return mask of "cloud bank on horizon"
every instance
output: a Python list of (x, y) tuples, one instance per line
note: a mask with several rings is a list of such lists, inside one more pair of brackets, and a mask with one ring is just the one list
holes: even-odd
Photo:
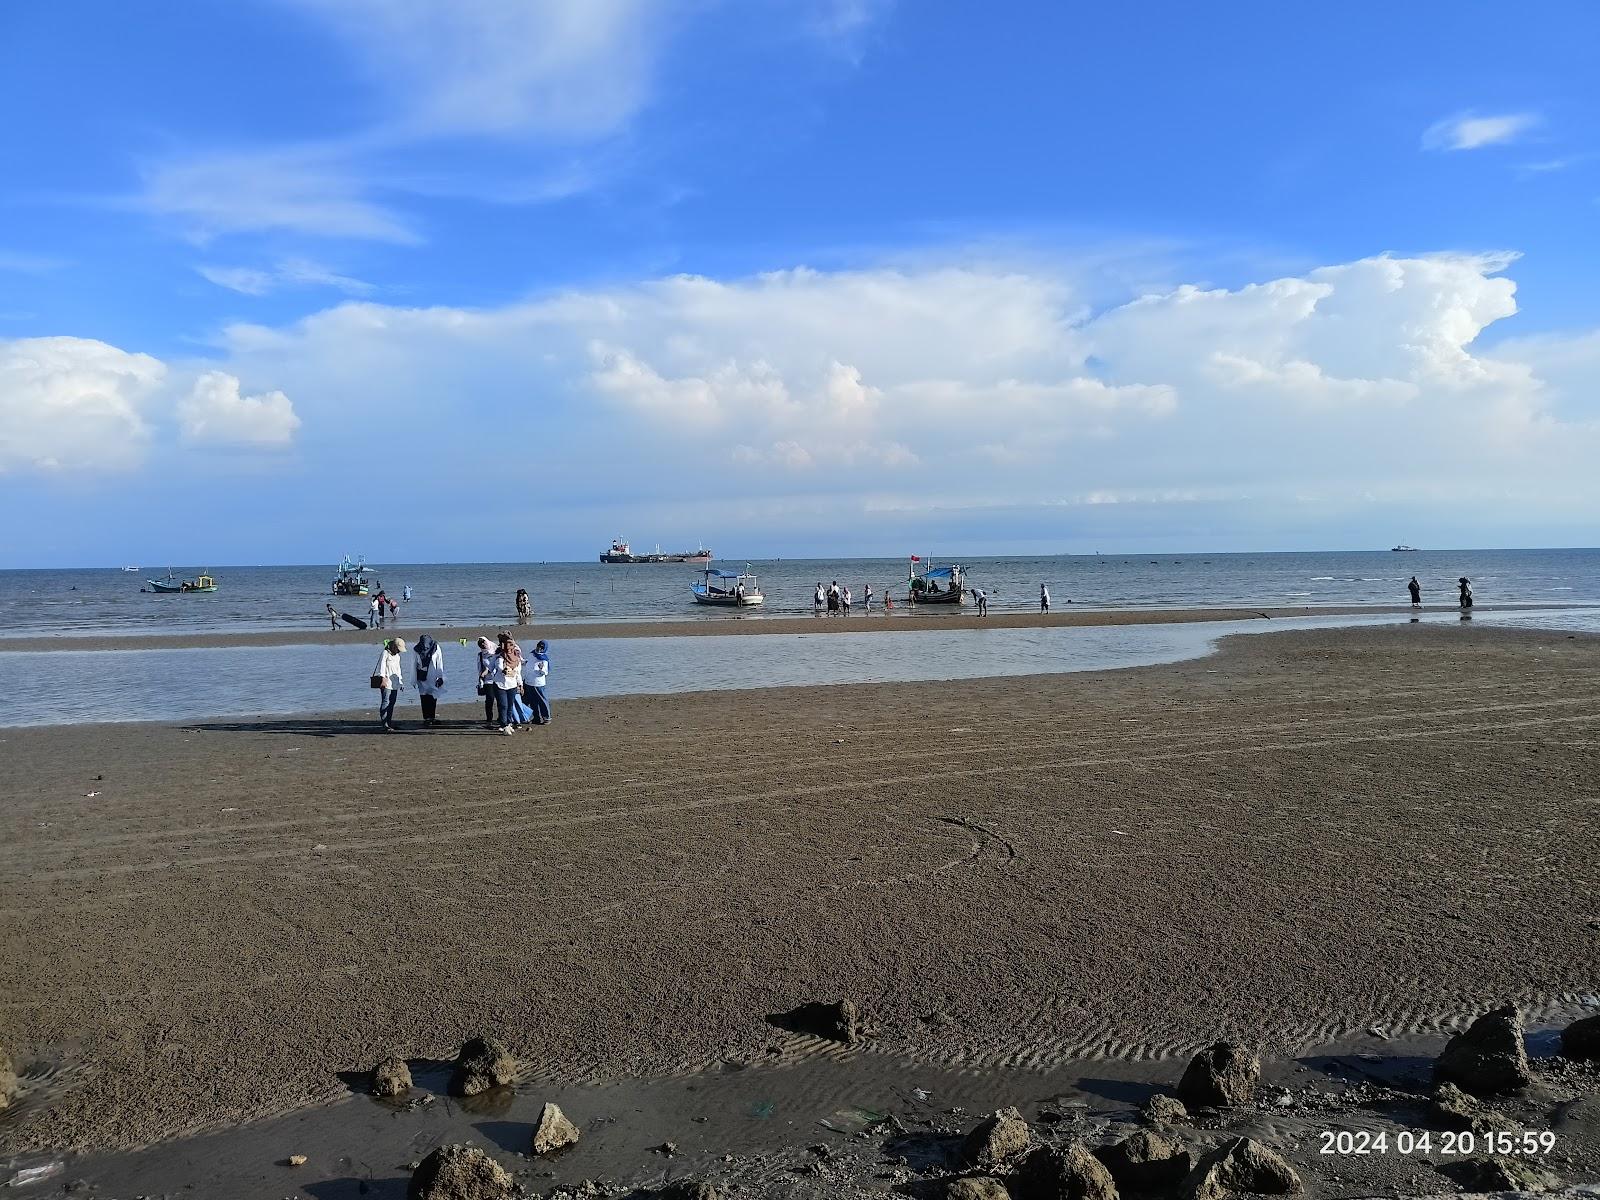
[[(0, 244), (0, 498), (44, 502), (59, 526), (15, 535), (0, 564), (118, 560), (132, 535), (175, 558), (327, 558), (322, 516), (338, 511), (339, 542), (383, 555), (426, 538), (439, 558), (581, 558), (612, 533), (713, 538), (747, 553), (883, 553), (936, 539), (951, 550), (1028, 552), (1134, 544), (1177, 548), (1367, 544), (1382, 529), (1410, 541), (1583, 543), (1600, 500), (1600, 309), (1564, 295), (1543, 227), (1583, 170), (1585, 147), (1560, 143), (1559, 88), (1507, 108), (1469, 107), (1440, 80), (1420, 89), (1410, 129), (1381, 113), (1411, 188), (1455, 197), (1460, 222), (1379, 205), (1310, 237), (1263, 198), (1260, 236), (1146, 239), (1089, 216), (1074, 230), (1032, 214), (1058, 190), (1028, 133), (1017, 133), (1011, 161), (1033, 163), (1038, 196), (1018, 196), (1018, 177), (947, 179), (939, 195), (959, 217), (908, 230), (905, 215), (924, 203), (896, 175), (938, 166), (897, 146), (922, 128), (893, 106), (904, 72), (944, 36), (966, 46), (975, 32), (878, 0), (779, 3), (759, 30), (730, 7), (620, 0), (467, 0), (447, 8), (381, 0), (260, 0), (250, 18), (294, 36), (263, 54), (280, 67), (315, 46), (338, 116), (241, 108), (214, 123), (250, 136), (167, 139), (131, 156), (101, 151), (102, 198), (44, 205), (13, 186), (0, 204), (34, 215), (38, 235)], [(1211, 229), (1239, 184), (1193, 176), (1193, 188), (1150, 227), (1192, 216)], [(1290, 121), (1276, 161), (1254, 163), (1260, 190), (1321, 174)], [(710, 84), (692, 63), (710, 45), (751, 59), (751, 76)], [(1468, 188), (1524, 197), (1516, 213), (1467, 204)], [(979, 69), (1029, 75), (1022, 47), (997, 64), (967, 49)], [(773, 180), (754, 126), (795, 160)], [(1518, 312), (1530, 277), (1552, 312)], [(730, 170), (720, 155), (730, 142), (761, 169)], [(863, 117), (892, 112), (902, 124), (862, 135)], [(766, 104), (741, 117), (724, 106), (744, 91)], [(801, 98), (766, 90), (774, 61)], [(1556, 158), (1530, 164), (1518, 148), (1542, 139)], [(1120, 160), (1131, 196), (1148, 163)], [(819, 183), (806, 157), (839, 172)], [(143, 271), (115, 261), (131, 245)], [(1001, 95), (992, 117), (1017, 117)]]

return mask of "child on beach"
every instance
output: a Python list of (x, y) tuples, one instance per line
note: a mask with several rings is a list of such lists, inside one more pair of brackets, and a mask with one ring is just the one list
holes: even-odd
[(486, 637), (481, 636), (476, 639), (478, 674), (478, 694), (484, 697), (485, 727), (494, 728), (497, 703), (497, 692), (491, 681), (495, 651), (493, 646)]
[(340, 624), (339, 616), (331, 604), (325, 605), (330, 621), (330, 629), (333, 631), (338, 631)]

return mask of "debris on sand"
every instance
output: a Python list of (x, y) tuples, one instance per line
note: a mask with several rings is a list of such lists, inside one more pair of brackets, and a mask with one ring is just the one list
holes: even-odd
[(944, 1200), (1011, 1200), (1009, 1192), (1001, 1180), (988, 1176), (974, 1176), (972, 1177), (957, 1177), (946, 1181), (943, 1193)]
[(1060, 1147), (1039, 1147), (1028, 1153), (1016, 1169), (1013, 1192), (1021, 1200), (1118, 1200), (1117, 1187), (1107, 1168), (1092, 1154), (1077, 1142)]
[(1120, 1142), (1099, 1148), (1094, 1153), (1107, 1168), (1121, 1191), (1163, 1191), (1181, 1182), (1190, 1172), (1195, 1164), (1189, 1150), (1178, 1140), (1153, 1131), (1141, 1130)]
[(1600, 1061), (1600, 1013), (1574, 1021), (1563, 1030), (1561, 1037), (1561, 1053), (1566, 1058), (1582, 1061)]
[(371, 1071), (370, 1094), (381, 1097), (394, 1097), (409, 1091), (413, 1084), (411, 1073), (406, 1062), (395, 1056), (390, 1056), (376, 1065)]
[(771, 1015), (768, 1019), (772, 1024), (787, 1030), (852, 1045), (860, 1041), (865, 1036), (865, 1028), (857, 1005), (852, 1000), (845, 999), (835, 1002), (810, 1002), (784, 1013)]
[(1455, 1084), (1444, 1081), (1435, 1088), (1430, 1113), (1434, 1124), (1443, 1129), (1459, 1131), (1468, 1131), (1478, 1134), (1502, 1131), (1515, 1131), (1521, 1128), (1508, 1118), (1481, 1105)]
[(961, 1150), (961, 1159), (968, 1166), (991, 1170), (1017, 1159), (1032, 1146), (1031, 1129), (1015, 1107), (1001, 1109), (975, 1127), (966, 1137)]
[(1178, 1084), (1178, 1095), (1187, 1106), (1227, 1108), (1247, 1104), (1253, 1100), (1260, 1082), (1261, 1062), (1256, 1054), (1235, 1043), (1220, 1040), (1194, 1056)]
[(458, 1144), (443, 1146), (429, 1154), (416, 1168), (407, 1190), (407, 1200), (511, 1200), (514, 1195), (513, 1178), (484, 1151), (476, 1147)]
[(1493, 1156), (1482, 1158), (1474, 1158), (1445, 1163), (1438, 1168), (1440, 1172), (1470, 1192), (1537, 1192), (1550, 1190), (1559, 1186), (1559, 1179), (1529, 1160), (1511, 1157)]
[(1434, 1077), (1437, 1082), (1453, 1082), (1466, 1092), (1482, 1097), (1518, 1091), (1528, 1086), (1532, 1078), (1525, 1046), (1523, 1025), (1516, 1005), (1506, 1005), (1479, 1016), (1467, 1030), (1451, 1038), (1435, 1061)]
[(1150, 1097), (1140, 1112), (1141, 1119), (1147, 1124), (1157, 1126), (1172, 1124), (1187, 1124), (1190, 1119), (1188, 1111), (1184, 1103), (1175, 1097), (1159, 1093)]
[(288, 1156), (286, 1161), (288, 1166), (293, 1167), (300, 1167), (306, 1165), (308, 1159), (306, 1155), (302, 1154), (293, 1154)]
[(1301, 1192), (1303, 1187), (1299, 1176), (1285, 1160), (1262, 1144), (1246, 1137), (1239, 1137), (1203, 1157), (1183, 1183), (1179, 1193), (1181, 1200), (1228, 1200), (1239, 1195), (1289, 1195)]
[(669, 1183), (649, 1194), (657, 1200), (726, 1200), (727, 1194), (723, 1189), (705, 1180), (683, 1179)]
[(450, 1087), (452, 1094), (463, 1097), (475, 1096), (492, 1088), (509, 1084), (514, 1080), (517, 1069), (516, 1061), (507, 1048), (496, 1039), (487, 1037), (474, 1037), (463, 1044), (458, 1054)]
[(579, 1140), (580, 1132), (556, 1104), (548, 1102), (543, 1105), (532, 1136), (532, 1154), (537, 1155), (546, 1155), (573, 1145)]

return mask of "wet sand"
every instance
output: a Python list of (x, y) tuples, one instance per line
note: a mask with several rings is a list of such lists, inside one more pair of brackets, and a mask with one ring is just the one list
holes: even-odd
[(389, 1055), (443, 1057), (474, 1032), (504, 1036), (539, 1079), (609, 1079), (761, 1060), (787, 1045), (764, 1017), (815, 998), (855, 997), (881, 1028), (867, 1052), (973, 1069), (1179, 1052), (1225, 1034), (1289, 1051), (1377, 1023), (1404, 1032), (1508, 996), (1547, 1004), (1594, 988), (1600, 969), (1600, 851), (1592, 832), (1600, 788), (1600, 639), (1542, 632), (1405, 625), (1229, 639), (1219, 655), (1169, 666), (1071, 676), (610, 699), (559, 704), (556, 725), (509, 737), (465, 727), (385, 737), (351, 718), (1, 730), (0, 833), (0, 1044), (49, 1083), (0, 1124), (0, 1150), (134, 1146), (349, 1094), (341, 1076)]
[[(330, 631), (320, 617), (304, 629), (207, 633), (82, 635), (0, 638), (0, 651), (201, 649), (240, 646), (331, 645), (397, 635), (409, 641), (423, 631), (443, 640), (475, 637), (511, 628), (522, 641), (544, 637), (549, 639), (884, 632), (913, 632), (937, 629), (1083, 627), (1227, 621), (1255, 621), (1313, 616), (1388, 615), (1414, 612), (1456, 612), (1455, 605), (1429, 606), (1415, 611), (1404, 605), (1363, 605), (1307, 607), (1100, 610), (1062, 607), (1050, 613), (997, 611), (980, 618), (970, 605), (956, 611), (927, 606), (855, 613), (848, 618), (834, 616), (745, 614), (642, 622), (574, 622), (533, 620), (529, 625), (443, 626), (413, 625), (401, 619), (382, 629)], [(1565, 609), (1567, 605), (1540, 605), (1541, 610)], [(1483, 605), (1475, 611), (1483, 613), (1498, 611)]]

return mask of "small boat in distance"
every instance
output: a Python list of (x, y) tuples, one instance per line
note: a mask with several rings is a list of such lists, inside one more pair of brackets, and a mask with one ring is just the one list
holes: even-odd
[(218, 586), (213, 577), (206, 573), (200, 574), (196, 579), (180, 581), (175, 579), (170, 568), (165, 580), (147, 580), (148, 590), (157, 593), (212, 593), (218, 591)]
[(120, 569), (126, 573), (137, 573), (142, 569), (138, 566), (124, 566)]
[(1418, 548), (1403, 543), (1398, 545), (1391, 547), (1391, 552), (1417, 552)]
[(353, 562), (346, 553), (342, 558), (338, 568), (338, 572), (332, 583), (332, 593), (337, 595), (358, 596), (365, 596), (369, 594), (369, 585), (366, 575), (374, 569), (365, 564), (364, 556)]
[(759, 587), (757, 577), (747, 571), (743, 573), (724, 571), (708, 568), (704, 572), (704, 582), (691, 586), (691, 592), (696, 603), (714, 606), (740, 607), (759, 606), (764, 603), (764, 596)]
[(712, 561), (713, 555), (709, 549), (702, 547), (690, 552), (662, 553), (658, 546), (654, 552), (642, 554), (633, 554), (626, 540), (619, 538), (613, 540), (610, 550), (601, 554), (599, 558), (600, 563), (619, 564), (706, 563)]

